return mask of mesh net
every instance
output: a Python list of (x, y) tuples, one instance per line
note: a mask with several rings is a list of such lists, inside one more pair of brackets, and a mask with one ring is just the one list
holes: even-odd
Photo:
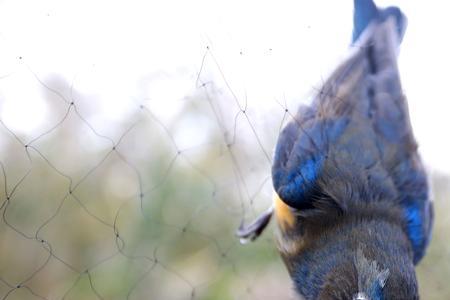
[[(321, 33), (319, 22), (306, 14), (297, 27), (302, 40), (317, 47), (296, 46), (274, 39), (275, 33), (252, 48), (245, 42), (228, 38), (226, 32), (204, 37), (195, 47), (191, 68), (175, 68), (173, 72), (164, 71), (161, 66), (175, 66), (185, 38), (179, 34), (174, 37), (179, 43), (177, 51), (164, 44), (158, 46), (154, 53), (165, 52), (161, 62), (140, 60), (145, 50), (138, 50), (138, 60), (128, 60), (117, 54), (96, 53), (80, 66), (74, 63), (69, 71), (56, 68), (59, 61), (74, 60), (78, 56), (64, 43), (80, 29), (76, 25), (54, 49), (36, 43), (31, 50), (10, 37), (1, 35), (0, 115), (0, 298), (9, 300), (16, 299), (291, 299), (291, 283), (279, 257), (271, 234), (264, 234), (257, 242), (242, 246), (233, 234), (242, 222), (247, 222), (271, 205), (272, 191), (270, 172), (273, 149), (279, 132), (295, 113), (300, 102), (320, 90), (321, 83), (337, 60), (325, 47), (328, 43), (318, 39)], [(433, 182), (436, 197), (437, 217), (436, 238), (425, 261), (419, 268), (419, 278), (423, 295), (428, 299), (441, 299), (450, 293), (443, 279), (450, 277), (448, 238), (449, 218), (442, 214), (449, 205), (442, 199), (449, 190), (446, 176), (434, 175)], [(46, 6), (32, 7), (24, 18), (48, 23), (46, 28), (56, 28), (65, 14), (60, 6), (48, 2)], [(308, 73), (280, 72), (281, 56), (305, 47), (297, 62), (289, 61), (283, 63), (299, 70), (298, 64), (317, 66)], [(51, 61), (39, 61), (46, 50), (60, 54)], [(438, 272), (433, 269), (437, 261), (447, 266)], [(239, 14), (240, 21), (245, 22), (248, 16)], [(342, 40), (342, 50), (348, 41)], [(169, 27), (164, 35), (172, 33)]]

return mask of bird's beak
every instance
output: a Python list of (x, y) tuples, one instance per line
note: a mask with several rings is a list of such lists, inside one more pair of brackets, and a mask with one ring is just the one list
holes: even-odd
[(273, 214), (274, 210), (274, 206), (272, 206), (264, 212), (254, 221), (250, 224), (246, 226), (242, 223), (236, 233), (236, 235), (240, 238), (240, 242), (243, 244), (250, 242), (248, 241), (253, 241), (260, 236), (269, 223)]

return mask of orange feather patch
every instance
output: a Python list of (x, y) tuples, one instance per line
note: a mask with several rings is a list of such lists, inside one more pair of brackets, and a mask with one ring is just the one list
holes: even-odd
[(295, 222), (295, 217), (292, 212), (290, 207), (282, 201), (278, 195), (276, 195), (274, 200), (275, 204), (275, 213), (277, 221), (280, 227), (284, 230), (288, 227), (292, 228), (294, 226)]

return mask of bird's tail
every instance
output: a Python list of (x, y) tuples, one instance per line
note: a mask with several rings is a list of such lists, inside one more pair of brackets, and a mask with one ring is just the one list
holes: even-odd
[(354, 16), (353, 20), (354, 24), (352, 42), (355, 43), (368, 26), (373, 22), (383, 22), (387, 19), (391, 17), (395, 19), (398, 36), (398, 41), (401, 42), (407, 25), (407, 20), (405, 16), (398, 7), (389, 7), (382, 9), (378, 8), (372, 0), (354, 0)]

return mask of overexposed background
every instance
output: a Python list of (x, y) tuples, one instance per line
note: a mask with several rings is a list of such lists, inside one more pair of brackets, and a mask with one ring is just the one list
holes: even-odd
[[(2, 0), (0, 6), (0, 159), (2, 163), (5, 192), (1, 199), (3, 216), (0, 252), (0, 295), (7, 299), (80, 297), (114, 299), (151, 297), (157, 299), (220, 299), (255, 298), (289, 292), (289, 283), (269, 234), (255, 245), (241, 247), (233, 236), (233, 231), (243, 219), (247, 220), (269, 205), (271, 200), (270, 159), (279, 129), (289, 117), (284, 110), (295, 111), (299, 103), (307, 103), (320, 84), (347, 53), (352, 29), (352, 1), (38, 1)], [(449, 258), (449, 218), (441, 214), (447, 207), (450, 171), (450, 140), (445, 136), (450, 124), (450, 104), (446, 91), (447, 72), (450, 68), (447, 8), (443, 1), (387, 1), (376, 1), (380, 6), (399, 5), (408, 17), (409, 23), (399, 57), (399, 65), (413, 125), (423, 158), (430, 175), (438, 208), (435, 242), (419, 274), (426, 299), (442, 299), (450, 293), (439, 279), (450, 272), (448, 264), (437, 264)], [(35, 248), (28, 246), (43, 238), (45, 242)], [(20, 268), (13, 272), (11, 263)]]
[[(97, 95), (104, 118), (115, 120), (125, 117), (129, 111), (129, 102), (132, 97), (153, 98), (169, 116), (177, 107), (168, 103), (181, 99), (193, 91), (192, 78), (196, 76), (205, 48), (209, 46), (234, 89), (246, 92), (249, 99), (258, 103), (262, 115), (275, 106), (274, 99), (285, 98), (299, 102), (308, 91), (323, 78), (345, 53), (349, 43), (352, 27), (352, 1), (315, 1), (311, 3), (295, 1), (283, 1), (276, 3), (269, 1), (18, 1), (1, 1), (1, 77), (6, 79), (2, 85), (2, 120), (13, 128), (28, 133), (35, 131), (46, 119), (47, 108), (39, 96), (39, 87), (31, 74), (21, 73), (29, 67), (43, 79), (55, 75), (74, 85), (80, 93)], [(450, 173), (450, 142), (437, 132), (450, 127), (450, 119), (447, 115), (450, 105), (443, 91), (446, 85), (446, 75), (450, 62), (447, 55), (450, 47), (446, 32), (450, 22), (446, 16), (447, 6), (440, 1), (385, 1), (377, 1), (379, 6), (399, 5), (408, 17), (409, 24), (399, 59), (404, 88), (408, 96), (413, 124), (425, 161), (434, 168)], [(146, 75), (148, 84), (145, 91), (139, 91), (138, 86)], [(28, 106), (29, 112), (22, 111), (23, 104)]]

